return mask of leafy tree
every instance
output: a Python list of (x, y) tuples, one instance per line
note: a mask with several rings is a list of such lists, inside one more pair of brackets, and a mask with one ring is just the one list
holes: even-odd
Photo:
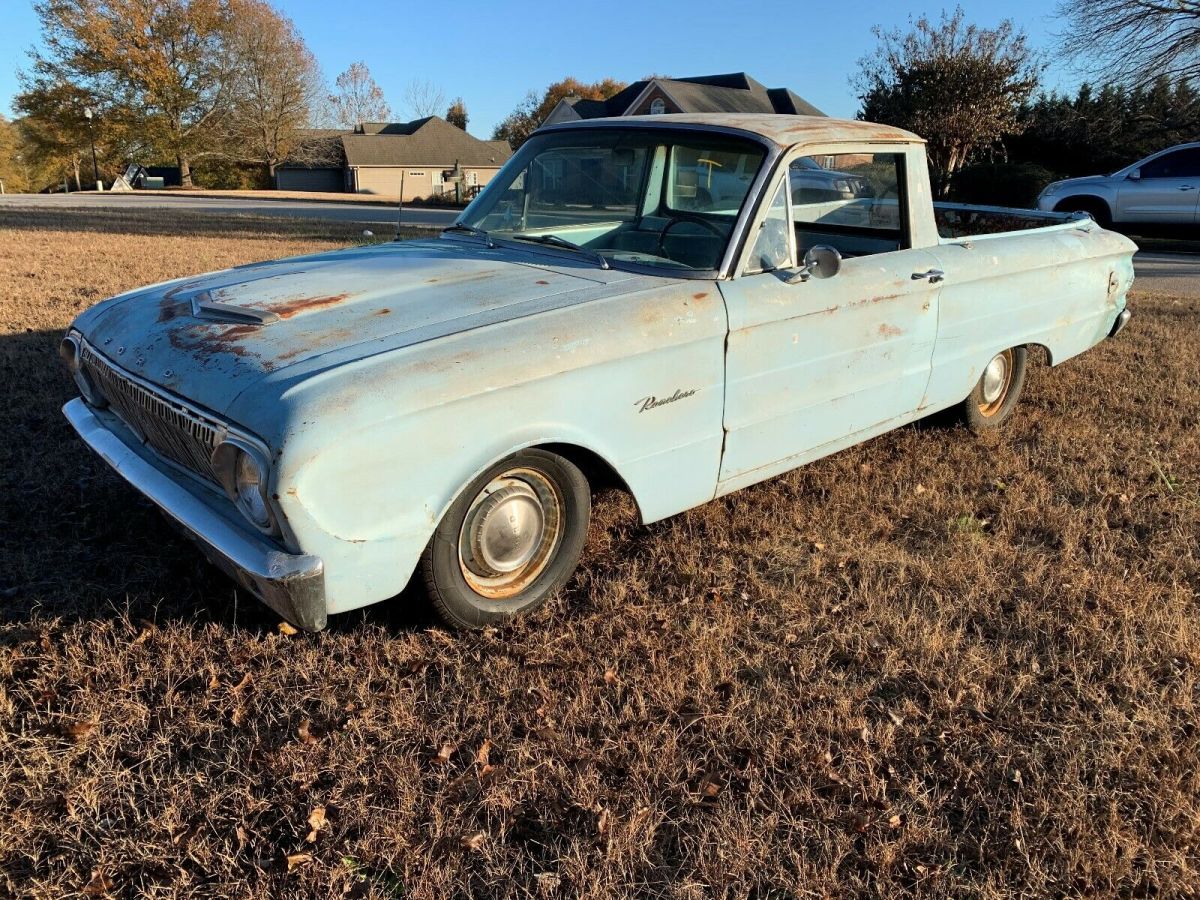
[(493, 140), (507, 140), (515, 150), (535, 131), (541, 126), (560, 101), (568, 97), (579, 97), (584, 99), (603, 100), (615, 95), (627, 86), (624, 82), (609, 78), (590, 84), (581, 82), (571, 76), (551, 84), (540, 96), (531, 90), (513, 112), (497, 125), (493, 134)]
[(433, 82), (423, 79), (414, 79), (408, 83), (405, 89), (404, 98), (405, 105), (409, 113), (414, 119), (418, 119), (436, 115), (445, 105), (445, 95)]
[[(38, 171), (39, 181), (52, 182), (73, 178), (77, 190), (82, 189), (81, 160), (90, 153), (89, 126), (83, 111), (95, 100), (78, 87), (65, 83), (58, 83), (22, 93), (17, 99), (16, 105), (24, 115), (17, 126), (24, 146), (28, 148), (27, 162)], [(108, 142), (107, 138), (113, 128), (104, 115), (93, 120), (99, 153), (103, 159)]]
[(1162, 78), (1175, 81), (1200, 77), (1200, 0), (1061, 0), (1057, 11), (1065, 19), (1068, 29), (1062, 40), (1063, 49), (1112, 80), (1146, 86)]
[[(234, 62), (225, 45), (231, 18), (230, 4), (219, 0), (42, 0), (34, 5), (42, 27), (44, 47), (32, 54), (32, 71), (24, 75), (16, 107), (29, 118), (38, 117), (37, 126), (64, 136), (78, 114), (61, 101), (66, 91), (74, 88), (96, 111), (111, 137), (135, 138), (173, 157), (179, 166), (183, 185), (191, 186), (191, 161), (217, 151), (218, 125), (229, 110)], [(40, 117), (52, 110), (59, 118), (52, 123)]]
[(995, 146), (1002, 138), (1020, 131), (1019, 111), (1038, 84), (1039, 69), (1024, 32), (1007, 19), (991, 30), (966, 23), (962, 7), (934, 22), (924, 16), (911, 23), (910, 31), (873, 29), (879, 44), (878, 51), (860, 60), (861, 72), (856, 82), (862, 103), (859, 118), (904, 127), (926, 138), (931, 174), (937, 194), (945, 195), (953, 177), (977, 151)]
[(1042, 95), (1021, 110), (1022, 133), (1005, 141), (1010, 159), (1038, 164), (1061, 176), (1088, 175), (1114, 171), (1166, 147), (1193, 140), (1200, 131), (1200, 96), (1188, 80), (1171, 83), (1165, 76), (1147, 86), (1131, 88), (1107, 83), (1097, 89), (1085, 83), (1074, 96)]
[(465, 104), (462, 98), (458, 97), (452, 102), (447, 110), (445, 118), (449, 123), (454, 125), (462, 130), (466, 131), (469, 118)]
[(263, 0), (235, 0), (227, 50), (236, 62), (232, 90), (233, 96), (226, 127), (228, 155), (232, 158), (260, 164), (265, 167), (269, 180), (273, 184), (276, 166), (300, 147), (304, 128), (309, 125), (322, 100), (323, 86), (318, 64), (292, 22)]
[(388, 122), (392, 116), (392, 111), (385, 98), (382, 90), (373, 78), (365, 62), (354, 63), (336, 78), (335, 85), (336, 91), (329, 99), (332, 111), (332, 116), (338, 127), (349, 129), (363, 122)]
[(24, 144), (23, 136), (16, 125), (0, 114), (0, 179), (7, 193), (29, 192), (33, 188), (30, 165), (26, 158), (28, 151)]

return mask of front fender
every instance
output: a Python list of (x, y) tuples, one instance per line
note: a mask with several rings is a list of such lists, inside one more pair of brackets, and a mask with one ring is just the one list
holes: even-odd
[(698, 291), (694, 282), (455, 336), (428, 347), (378, 357), (333, 373), (281, 401), (294, 407), (273, 478), (273, 494), (299, 547), (324, 559), (331, 613), (392, 597), (404, 588), (438, 522), (462, 489), (491, 464), (522, 448), (552, 444), (577, 445), (605, 461), (628, 486), (645, 521), (654, 521), (713, 498), (722, 443), (724, 311), (717, 292)]

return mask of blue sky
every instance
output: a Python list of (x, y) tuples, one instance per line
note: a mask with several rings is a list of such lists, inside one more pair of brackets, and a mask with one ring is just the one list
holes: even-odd
[[(831, 115), (852, 117), (858, 105), (849, 82), (861, 57), (875, 47), (871, 25), (894, 26), (922, 13), (935, 15), (955, 2), (864, 0), (851, 4), (809, 0), (755, 0), (749, 4), (710, 0), (573, 1), (568, 3), (460, 0), (446, 4), (379, 3), (362, 0), (284, 0), (275, 4), (295, 21), (330, 81), (356, 59), (366, 61), (400, 119), (406, 117), (403, 101), (404, 86), (417, 77), (435, 82), (450, 99), (461, 94), (468, 107), (471, 132), (483, 137), (531, 90), (570, 74), (588, 82), (610, 75), (629, 82), (653, 73), (677, 76), (745, 71), (769, 87), (788, 86)], [(27, 49), (40, 41), (38, 25), (29, 0), (0, 0), (4, 22), (0, 30), (0, 110), (8, 112)], [(1007, 15), (1026, 28), (1034, 44), (1050, 53), (1057, 27), (1049, 0), (960, 0), (969, 20), (991, 26)], [(1047, 74), (1048, 87), (1073, 88), (1080, 80), (1068, 69), (1056, 65)], [(455, 39), (456, 23), (461, 23), (461, 38)]]

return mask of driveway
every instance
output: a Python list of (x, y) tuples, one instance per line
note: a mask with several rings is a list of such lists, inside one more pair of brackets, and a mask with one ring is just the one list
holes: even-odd
[[(192, 197), (171, 193), (100, 193), (80, 192), (71, 194), (0, 195), (0, 209), (16, 207), (50, 209), (82, 208), (191, 210), (211, 214), (251, 214), (256, 216), (293, 217), (342, 222), (360, 223), (366, 226), (395, 226), (397, 209), (391, 207), (351, 203), (262, 200), (243, 198)], [(443, 227), (453, 222), (459, 210), (406, 207), (403, 214), (403, 224), (418, 226)]]

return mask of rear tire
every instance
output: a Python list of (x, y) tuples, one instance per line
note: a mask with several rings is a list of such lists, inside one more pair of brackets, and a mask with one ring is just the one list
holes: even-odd
[(1027, 350), (1024, 346), (1007, 349), (998, 354), (989, 361), (976, 385), (969, 396), (960, 406), (960, 415), (965, 424), (976, 434), (998, 429), (1011, 417), (1022, 392), (1027, 368)]
[(488, 468), (460, 493), (447, 511), (421, 557), (420, 573), (433, 608), (446, 623), (454, 628), (477, 629), (500, 624), (542, 605), (568, 581), (578, 564), (586, 540), (591, 507), (590, 488), (584, 475), (570, 460), (542, 450), (534, 449), (520, 451)]

